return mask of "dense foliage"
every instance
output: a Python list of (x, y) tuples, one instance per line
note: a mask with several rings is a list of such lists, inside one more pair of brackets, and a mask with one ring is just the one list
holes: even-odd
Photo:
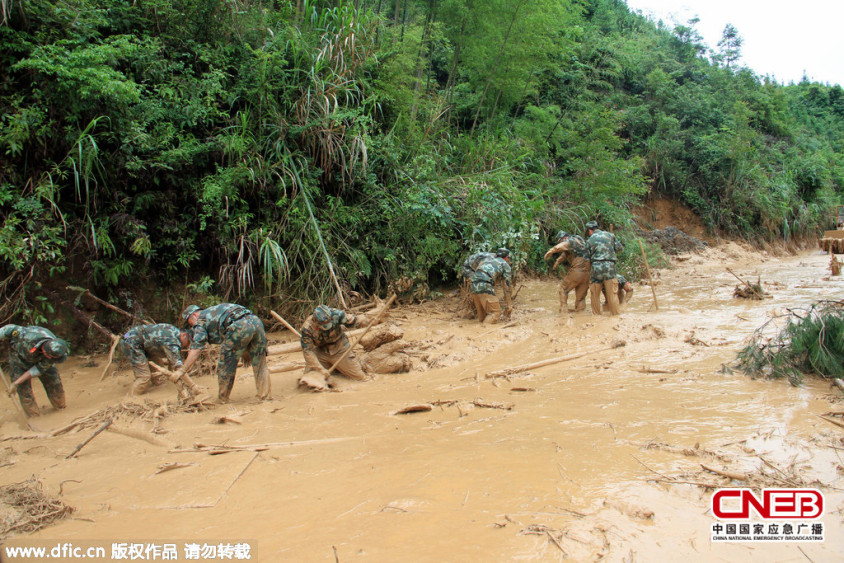
[(806, 374), (832, 379), (844, 376), (844, 302), (834, 301), (818, 302), (805, 310), (791, 309), (787, 315), (773, 318), (755, 331), (748, 344), (738, 355), (738, 367), (753, 377), (786, 378), (795, 386), (799, 385)]
[[(556, 229), (580, 232), (585, 221), (596, 217), (632, 243), (635, 224), (628, 209), (650, 189), (677, 197), (697, 211), (714, 232), (770, 241), (815, 235), (844, 186), (844, 90), (806, 81), (785, 87), (739, 66), (741, 37), (729, 27), (715, 52), (702, 45), (693, 23), (670, 30), (630, 12), (621, 0), (297, 0), (0, 0), (0, 215), (0, 291), (4, 320), (17, 313), (38, 321), (41, 283), (62, 272), (115, 299), (144, 283), (166, 288), (181, 284), (228, 300), (257, 300), (299, 312), (333, 295), (331, 268), (346, 290), (378, 291), (399, 277), (431, 284), (454, 279), (457, 264), (467, 252), (507, 245), (524, 268), (545, 270), (541, 257)], [(637, 244), (628, 244), (623, 269), (637, 271)]]

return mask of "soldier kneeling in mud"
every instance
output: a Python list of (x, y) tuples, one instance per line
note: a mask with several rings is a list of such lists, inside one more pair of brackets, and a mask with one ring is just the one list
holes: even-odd
[(228, 403), (234, 383), (238, 359), (248, 353), (251, 362), (258, 397), (263, 400), (270, 399), (271, 385), (267, 363), (267, 339), (262, 321), (248, 309), (237, 304), (224, 303), (202, 310), (197, 305), (190, 305), (181, 314), (185, 323), (192, 327), (192, 341), (188, 355), (183, 366), (171, 375), (171, 381), (176, 382), (193, 366), (208, 343), (221, 344), (218, 366), (219, 400)]
[[(490, 324), (497, 323), (501, 318), (510, 319), (512, 300), (511, 294), (512, 274), (510, 264), (509, 249), (501, 248), (496, 251), (497, 257), (483, 261), (471, 277), (471, 291), (478, 318), (481, 323), (486, 322)], [(503, 280), (503, 288), (506, 309), (502, 311), (500, 303), (494, 292), (494, 285), (498, 280)]]
[(165, 380), (167, 376), (161, 375), (154, 378), (150, 373), (149, 358), (165, 357), (170, 365), (170, 369), (175, 371), (182, 367), (183, 363), (180, 354), (180, 349), (190, 346), (190, 337), (188, 333), (170, 324), (161, 323), (153, 325), (143, 325), (132, 328), (121, 337), (120, 344), (121, 351), (131, 365), (135, 379), (131, 391), (131, 395), (141, 395), (147, 392), (151, 385), (158, 385)]
[[(335, 309), (324, 305), (319, 305), (305, 321), (301, 329), (301, 346), (306, 365), (300, 384), (319, 390), (334, 386), (329, 369), (336, 363), (336, 370), (348, 378), (361, 381), (370, 379), (355, 356), (353, 351), (348, 351), (351, 345), (344, 327), (361, 326), (367, 321), (362, 315), (357, 316), (339, 309)], [(318, 372), (321, 377), (314, 379), (310, 372)]]
[(9, 393), (10, 397), (16, 390), (22, 406), (27, 416), (40, 416), (40, 411), (34, 398), (31, 382), (31, 378), (39, 378), (52, 405), (56, 409), (66, 408), (66, 399), (61, 380), (55, 364), (65, 361), (68, 355), (68, 347), (66, 342), (58, 338), (50, 330), (37, 326), (21, 326), (9, 324), (0, 329), (0, 339), (10, 339), (10, 376), (12, 383)]

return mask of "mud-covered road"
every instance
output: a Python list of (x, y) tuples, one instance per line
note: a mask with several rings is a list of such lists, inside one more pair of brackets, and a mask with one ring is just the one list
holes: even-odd
[[(757, 381), (727, 369), (754, 328), (787, 308), (844, 296), (844, 278), (828, 278), (828, 257), (813, 249), (798, 256), (771, 257), (728, 243), (700, 254), (681, 256), (674, 268), (661, 271), (655, 312), (650, 287), (636, 284), (635, 296), (621, 316), (559, 315), (555, 280), (526, 281), (519, 294), (513, 325), (484, 325), (454, 318), (455, 297), (393, 310), (391, 317), (414, 343), (414, 371), (361, 383), (341, 381), (339, 393), (311, 393), (296, 389), (297, 371), (273, 375), (273, 401), (257, 403), (249, 369), (240, 367), (232, 404), (199, 413), (169, 413), (157, 420), (162, 433), (149, 434), (155, 420), (123, 414), (114, 424), (152, 437), (155, 443), (106, 430), (70, 460), (64, 457), (95, 429), (29, 440), (8, 400), (3, 398), (0, 483), (21, 482), (35, 475), (47, 491), (77, 509), (73, 516), (29, 535), (11, 535), (7, 545), (95, 544), (111, 547), (112, 543), (174, 543), (180, 546), (248, 543), (254, 561), (670, 561), (840, 561), (844, 550), (842, 528), (844, 501), (844, 431), (817, 415), (844, 410), (840, 392), (815, 379), (796, 389), (781, 381)], [(825, 496), (825, 542), (711, 542), (710, 487), (818, 487)], [(45, 432), (127, 399), (131, 376), (128, 370), (99, 383), (103, 357), (93, 367), (76, 357), (61, 366), (69, 407), (61, 413), (48, 408), (32, 423)], [(731, 298), (737, 282), (726, 267), (754, 282), (758, 275), (773, 298), (758, 302)], [(494, 371), (586, 352), (582, 357), (503, 377), (487, 377)], [(221, 455), (188, 451), (196, 444), (240, 446), (245, 449)], [(170, 384), (156, 388), (146, 398), (159, 404), (176, 398)], [(434, 405), (431, 411), (394, 414), (409, 405)], [(301, 354), (271, 357), (271, 365), (301, 359)], [(277, 333), (273, 340), (290, 341), (289, 333)], [(48, 404), (36, 383), (36, 400)], [(216, 388), (210, 376), (197, 383)], [(165, 463), (176, 468), (157, 474)]]

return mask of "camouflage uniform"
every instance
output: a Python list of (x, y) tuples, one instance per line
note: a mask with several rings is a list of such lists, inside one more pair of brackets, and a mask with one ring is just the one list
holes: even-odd
[(259, 398), (266, 399), (270, 397), (271, 385), (267, 363), (267, 340), (263, 322), (248, 309), (237, 304), (223, 303), (200, 311), (192, 328), (192, 339), (191, 350), (203, 350), (207, 343), (221, 344), (220, 357), (217, 367), (220, 399), (228, 401), (234, 382), (238, 359), (248, 352), (254, 374), (257, 393)]
[(557, 268), (563, 261), (568, 260), (569, 268), (559, 287), (560, 305), (560, 311), (567, 307), (568, 294), (573, 290), (575, 291), (575, 312), (585, 311), (585, 298), (589, 288), (590, 263), (586, 253), (586, 243), (580, 235), (567, 235), (564, 240), (553, 247), (544, 255), (546, 259), (555, 253), (562, 253), (552, 268)]
[[(66, 357), (56, 360), (47, 357), (41, 347), (46, 341), (58, 339), (52, 332), (44, 328), (36, 326), (21, 326), (10, 324), (0, 328), (0, 339), (10, 338), (10, 376), (12, 383), (29, 370), (33, 376), (40, 379), (51, 405), (56, 409), (66, 408), (66, 398), (58, 371), (54, 364), (63, 361)], [(17, 394), (25, 411), (28, 416), (40, 416), (40, 411), (34, 398), (30, 379), (18, 385)]]
[[(180, 337), (181, 331), (175, 326), (168, 324), (157, 324), (153, 325), (143, 325), (132, 328), (123, 335), (120, 341), (120, 349), (132, 367), (135, 378), (132, 389), (132, 395), (140, 395), (145, 393), (153, 382), (149, 367), (148, 358), (165, 357), (173, 370), (180, 368), (182, 364), (180, 353)], [(164, 380), (160, 376), (158, 380)]]
[[(343, 326), (349, 327), (357, 325), (357, 318), (341, 310), (323, 306), (319, 306), (328, 312), (329, 319), (321, 324), (313, 313), (306, 319), (302, 327), (300, 341), (306, 365), (304, 372), (320, 371), (324, 368), (329, 370), (351, 345)], [(357, 380), (365, 380), (369, 379), (352, 351), (334, 368), (344, 376)]]
[[(632, 299), (633, 291), (632, 285), (629, 290), (625, 289), (625, 286), (629, 283), (623, 275), (617, 275), (616, 278), (618, 286), (617, 296), (619, 307), (627, 303)], [(602, 291), (602, 292), (606, 298), (606, 292)]]
[(500, 303), (494, 292), (494, 285), (496, 281), (503, 280), (504, 284), (505, 301), (509, 311), (511, 298), (510, 294), (512, 281), (512, 273), (510, 265), (502, 258), (495, 257), (488, 260), (483, 261), (471, 277), (470, 291), (471, 291), (480, 322), (496, 323), (501, 318), (502, 314)]
[(606, 290), (608, 305), (612, 315), (618, 315), (618, 287), (616, 277), (615, 263), (617, 258), (617, 252), (623, 251), (623, 246), (612, 233), (595, 228), (586, 243), (586, 253), (590, 261), (591, 268), (590, 279), (590, 298), (593, 315), (601, 315), (601, 307), (600, 298), (602, 290)]
[(459, 316), (462, 318), (475, 318), (476, 312), (473, 297), (470, 291), (471, 278), (475, 271), (483, 261), (498, 257), (492, 252), (479, 252), (469, 256), (462, 264), (461, 271), (463, 282), (461, 286), (462, 304)]

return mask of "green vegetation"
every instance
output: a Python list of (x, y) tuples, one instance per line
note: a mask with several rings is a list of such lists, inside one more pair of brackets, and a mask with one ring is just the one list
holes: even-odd
[(39, 316), (39, 285), (60, 273), (114, 299), (136, 287), (200, 287), (224, 299), (256, 302), (297, 313), (334, 296), (327, 260), (347, 290), (380, 291), (402, 276), (434, 286), (454, 279), (457, 265), (468, 252), (508, 245), (523, 268), (545, 271), (542, 254), (558, 228), (578, 233), (589, 218), (613, 225), (626, 244), (624, 273), (641, 271), (630, 208), (650, 189), (677, 197), (692, 207), (713, 231), (754, 240), (772, 241), (814, 236), (826, 224), (829, 206), (839, 202), (844, 179), (844, 90), (806, 81), (784, 87), (740, 67), (741, 30), (727, 29), (715, 52), (703, 45), (692, 23), (672, 29), (653, 25), (618, 0), (301, 0), (290, 2), (264, 0), (0, 0), (0, 256), (0, 318)]
[(795, 386), (801, 384), (804, 375), (814, 375), (829, 379), (844, 377), (844, 301), (823, 301), (815, 304), (806, 310), (793, 309), (786, 315), (772, 319), (755, 331), (748, 344), (738, 355), (738, 368), (755, 377), (786, 378)]

